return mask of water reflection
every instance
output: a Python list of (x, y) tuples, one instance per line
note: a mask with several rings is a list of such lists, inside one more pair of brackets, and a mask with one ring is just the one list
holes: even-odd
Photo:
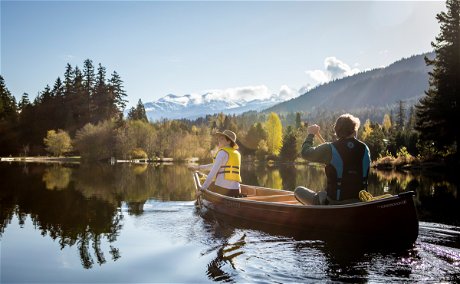
[(24, 224), (26, 219), (30, 218), (33, 224), (43, 237), (47, 235), (58, 242), (61, 250), (67, 247), (76, 247), (80, 256), (82, 266), (87, 269), (92, 268), (95, 263), (101, 265), (107, 262), (106, 252), (102, 249), (104, 242), (109, 244), (108, 252), (112, 261), (118, 260), (121, 256), (120, 250), (114, 244), (123, 227), (123, 216), (120, 210), (122, 202), (126, 202), (129, 208), (128, 213), (134, 215), (141, 215), (146, 201), (153, 198), (159, 200), (193, 200), (194, 196), (188, 170), (184, 167), (154, 167), (150, 165), (125, 165), (114, 167), (102, 164), (90, 165), (58, 165), (14, 164), (10, 165), (0, 164), (1, 172), (0, 177), (3, 182), (0, 194), (0, 238), (15, 215), (20, 225)]
[[(21, 227), (29, 218), (41, 235), (49, 237), (57, 242), (61, 250), (71, 246), (78, 254), (83, 268), (88, 269), (121, 259), (124, 250), (117, 245), (117, 240), (123, 230), (126, 213), (135, 217), (145, 216), (146, 203), (150, 200), (169, 201), (193, 201), (195, 196), (191, 174), (184, 165), (163, 166), (147, 164), (136, 165), (124, 164), (111, 166), (106, 164), (58, 165), (14, 164), (0, 163), (0, 176), (3, 185), (0, 191), (0, 238), (16, 215)], [(207, 264), (206, 273), (210, 279), (218, 281), (258, 281), (257, 278), (243, 279), (237, 277), (242, 270), (237, 264), (248, 259), (261, 265), (269, 265), (276, 273), (269, 275), (280, 282), (330, 279), (334, 281), (373, 282), (371, 270), (377, 268), (369, 265), (377, 259), (381, 262), (398, 260), (400, 264), (397, 269), (392, 265), (385, 273), (395, 279), (407, 279), (413, 272), (411, 266), (420, 262), (419, 249), (381, 254), (353, 248), (350, 253), (350, 246), (328, 240), (317, 241), (316, 236), (297, 236), (295, 232), (288, 232), (274, 228), (266, 231), (253, 224), (243, 227), (236, 226), (226, 220), (218, 222), (213, 215), (211, 219), (204, 216), (204, 233), (198, 239), (210, 239), (209, 250), (203, 254), (216, 254)], [(456, 183), (441, 175), (428, 175), (423, 173), (393, 172), (371, 171), (368, 188), (372, 194), (397, 193), (408, 190), (415, 190), (417, 208), (420, 220), (458, 225), (460, 207)], [(301, 184), (317, 191), (326, 187), (326, 180), (323, 167), (319, 165), (285, 165), (267, 166), (250, 164), (243, 167), (242, 176), (244, 183), (254, 185), (290, 190)], [(267, 246), (266, 255), (282, 252), (283, 256), (276, 260), (283, 263), (283, 257), (298, 259), (298, 268), (277, 267), (272, 258), (258, 255), (262, 242), (276, 243), (279, 247)], [(442, 254), (442, 249), (431, 246), (422, 233), (423, 249)], [(458, 267), (460, 258), (449, 249), (450, 254), (444, 253), (445, 257), (452, 260), (452, 266)], [(303, 257), (328, 266), (324, 269), (316, 268), (314, 263), (303, 264)], [(449, 247), (460, 248), (460, 239), (457, 234), (449, 243)], [(267, 236), (259, 233), (252, 239), (248, 232), (267, 232)], [(126, 203), (127, 211), (119, 209)], [(306, 264), (310, 272), (304, 272)]]
[[(381, 281), (374, 276), (385, 269), (384, 273), (391, 279), (395, 281), (399, 279), (410, 279), (413, 265), (420, 259), (417, 248), (396, 248), (391, 245), (371, 244), (367, 243), (363, 240), (349, 239), (338, 236), (320, 237), (316, 234), (306, 234), (261, 224), (256, 224), (225, 216), (204, 210), (195, 212), (204, 220), (203, 226), (204, 238), (208, 248), (202, 255), (214, 254), (216, 256), (207, 264), (207, 276), (214, 281), (229, 282), (256, 282), (262, 279), (268, 279), (272, 282), (304, 282), (308, 280), (314, 282), (320, 282), (326, 279), (335, 282), (344, 282), (363, 283)], [(241, 280), (241, 274), (246, 275)]]
[(45, 183), (46, 188), (50, 190), (61, 190), (67, 188), (70, 182), (70, 178), (72, 171), (70, 168), (67, 168), (57, 164), (47, 168), (46, 168), (42, 179)]

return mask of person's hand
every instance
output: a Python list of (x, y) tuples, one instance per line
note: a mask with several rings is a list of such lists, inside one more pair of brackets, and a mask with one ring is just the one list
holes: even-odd
[(308, 134), (312, 134), (314, 135), (318, 134), (320, 130), (320, 126), (316, 124), (315, 124), (308, 126), (307, 131)]

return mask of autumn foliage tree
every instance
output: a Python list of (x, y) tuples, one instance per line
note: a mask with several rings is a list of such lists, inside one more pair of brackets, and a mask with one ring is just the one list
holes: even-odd
[(267, 140), (268, 154), (278, 156), (280, 152), (283, 142), (283, 138), (282, 125), (279, 117), (276, 113), (272, 112), (273, 113), (270, 113), (265, 124), (265, 128), (267, 131)]
[(72, 142), (70, 137), (68, 133), (60, 129), (56, 132), (55, 130), (48, 130), (47, 135), (44, 139), (44, 143), (46, 147), (46, 151), (50, 152), (51, 153), (55, 156), (60, 156), (72, 150)]

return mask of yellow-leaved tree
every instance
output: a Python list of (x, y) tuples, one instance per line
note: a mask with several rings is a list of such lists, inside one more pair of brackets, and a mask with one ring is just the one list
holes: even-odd
[(363, 140), (365, 141), (371, 135), (373, 131), (371, 127), (371, 123), (369, 119), (367, 119), (364, 124), (363, 126), (362, 139)]
[(383, 120), (382, 124), (383, 130), (386, 132), (384, 133), (388, 133), (392, 126), (391, 119), (389, 114), (385, 114)]
[(46, 147), (46, 150), (56, 156), (60, 156), (65, 153), (71, 151), (72, 149), (71, 139), (68, 133), (60, 129), (56, 132), (55, 130), (50, 130), (47, 132), (47, 136), (43, 140)]
[(283, 143), (282, 138), (283, 133), (282, 132), (282, 125), (279, 117), (276, 113), (272, 112), (273, 113), (270, 113), (265, 124), (265, 126), (267, 133), (267, 140), (268, 154), (278, 156)]

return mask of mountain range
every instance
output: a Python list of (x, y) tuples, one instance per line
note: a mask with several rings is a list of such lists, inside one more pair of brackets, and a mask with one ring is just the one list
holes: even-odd
[(296, 98), (284, 102), (271, 107), (265, 110), (279, 113), (290, 112), (310, 112), (327, 110), (328, 111), (342, 111), (351, 112), (368, 108), (379, 108), (391, 106), (397, 104), (400, 100), (404, 101), (409, 105), (413, 105), (422, 97), (429, 86), (429, 73), (432, 69), (432, 66), (427, 66), (424, 60), (425, 56), (431, 59), (435, 58), (435, 53), (431, 52), (402, 59), (384, 68), (380, 68), (360, 73), (324, 84), (317, 87)]
[[(360, 109), (386, 107), (393, 105), (402, 100), (410, 104), (415, 104), (429, 87), (428, 72), (432, 70), (431, 66), (427, 66), (424, 59), (426, 57), (433, 59), (436, 53), (431, 52), (402, 59), (386, 67), (366, 71), (326, 83), (307, 91), (301, 95), (283, 92), (276, 94), (269, 94), (265, 91), (264, 99), (253, 99), (253, 90), (240, 89), (238, 95), (221, 93), (223, 91), (208, 92), (204, 94), (189, 94), (181, 96), (170, 94), (155, 101), (144, 104), (147, 116), (153, 122), (164, 118), (169, 119), (179, 119), (184, 118), (191, 119), (222, 112), (226, 114), (239, 114), (249, 111), (273, 111), (278, 113), (295, 112), (311, 112), (323, 110), (334, 111), (344, 110), (350, 112)], [(246, 92), (248, 96), (244, 96)]]
[(169, 119), (183, 119), (181, 118), (193, 119), (204, 116), (208, 114), (213, 114), (222, 112), (226, 114), (240, 114), (249, 111), (261, 111), (284, 101), (289, 98), (281, 94), (266, 95), (264, 99), (251, 99), (238, 96), (226, 96), (220, 92), (209, 92), (202, 95), (193, 94), (189, 94), (181, 96), (170, 94), (156, 101), (145, 103), (144, 106), (148, 119), (152, 121), (156, 121), (164, 118)]

